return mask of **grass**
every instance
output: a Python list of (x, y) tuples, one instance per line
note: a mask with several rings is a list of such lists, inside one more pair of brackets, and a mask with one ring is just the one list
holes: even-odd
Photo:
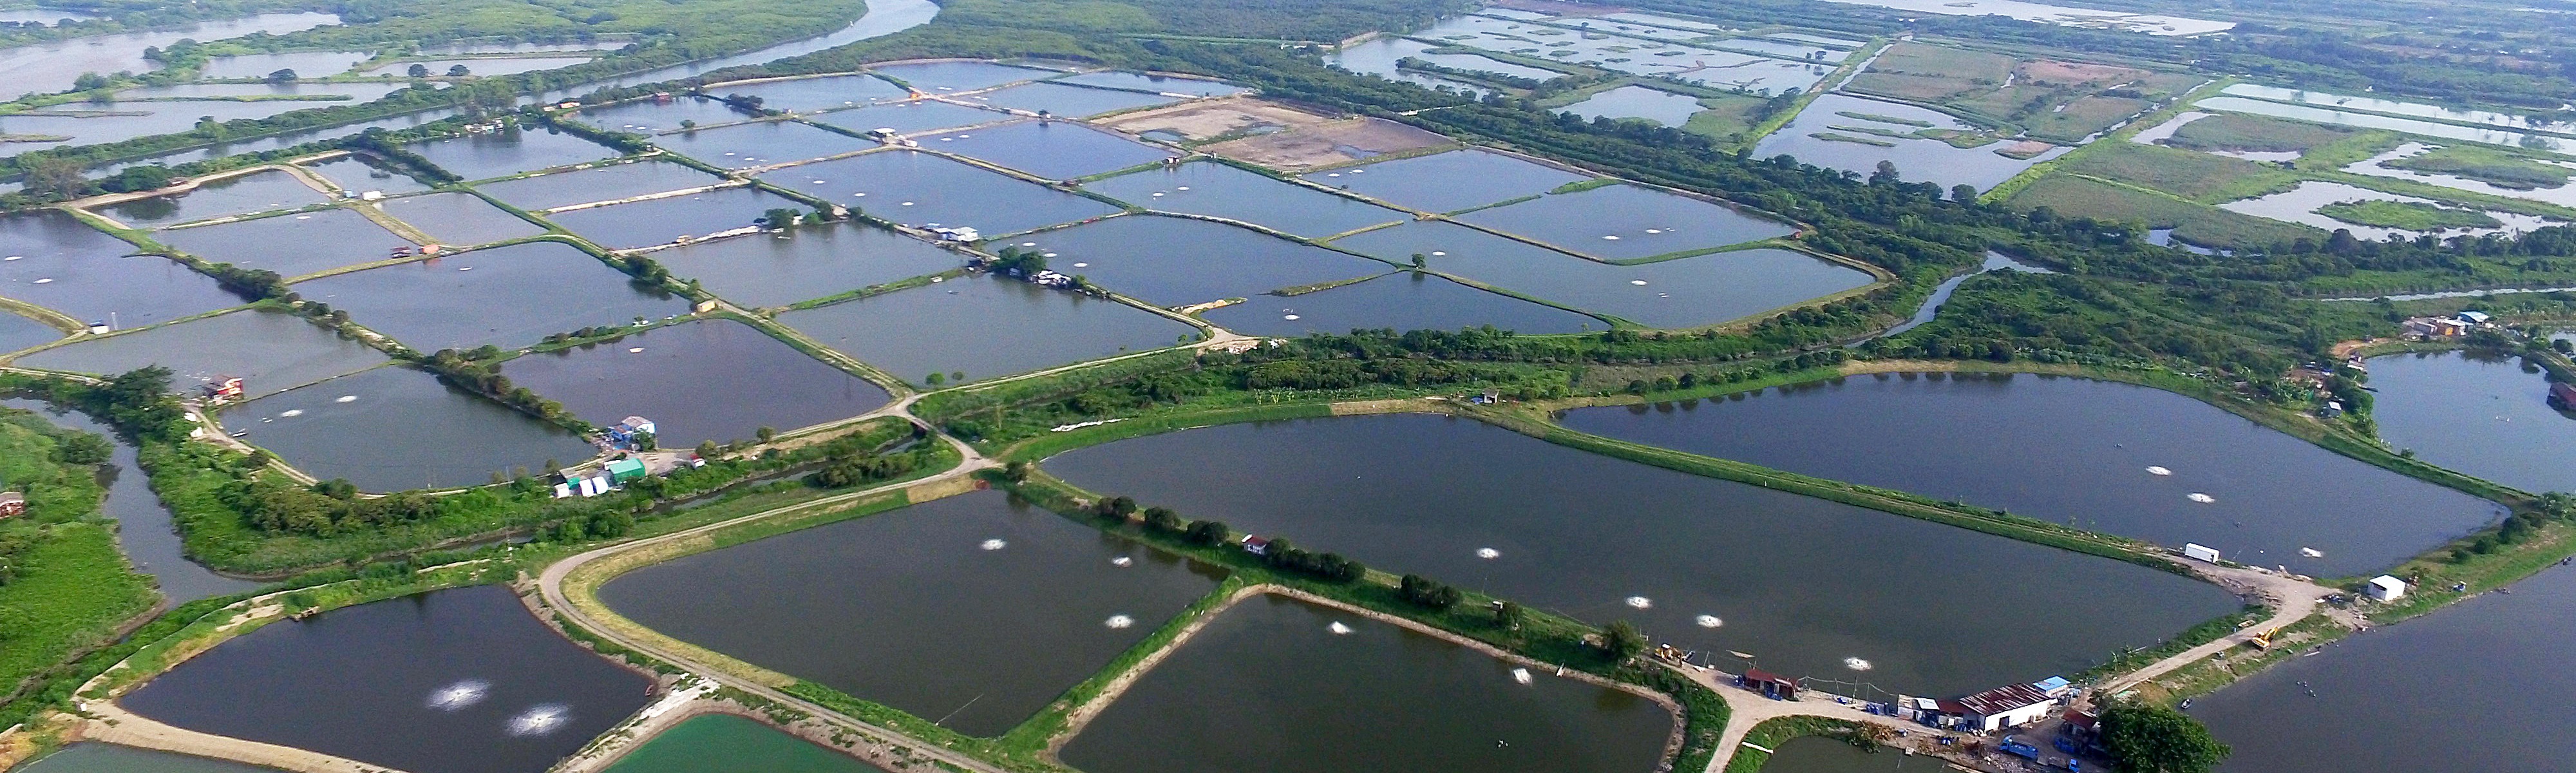
[(2209, 151), (2265, 152), (2301, 152), (2344, 139), (2359, 132), (2350, 129), (2237, 113), (2224, 113), (2193, 121), (2181, 127), (2163, 144), (2178, 148)]
[(2282, 192), (2295, 187), (2300, 179), (2296, 173), (2274, 166), (2211, 154), (2123, 142), (2117, 147), (2103, 148), (2070, 160), (2060, 168), (2064, 171), (2129, 183), (2167, 193), (2196, 203), (2214, 204)]
[(1848, 118), (1874, 122), (1911, 126), (1921, 128), (1929, 128), (1935, 126), (1933, 122), (1852, 111), (1836, 111), (1836, 115)]
[(2495, 218), (2481, 211), (2446, 207), (2420, 202), (2405, 202), (2373, 199), (2329, 204), (2319, 208), (2316, 212), (2339, 221), (2361, 225), (2417, 231), (2429, 231), (2462, 228), (2496, 228), (2503, 224)]
[(2032, 138), (2067, 143), (2080, 142), (2085, 138), (2110, 128), (2124, 119), (2148, 109), (2152, 105), (2144, 100), (2090, 94), (2063, 104), (2062, 109), (2043, 110), (2020, 121)]
[(1814, 132), (1807, 135), (1812, 138), (1825, 141), (1850, 143), (1885, 148), (1895, 147), (1895, 143), (1886, 141), (1853, 136), (1830, 132)]
[(2210, 247), (2259, 247), (2301, 238), (2320, 239), (2325, 235), (2313, 228), (2254, 217), (2106, 181), (2060, 173), (2038, 179), (2017, 192), (2006, 204), (2022, 211), (2046, 205), (2064, 217), (2090, 217), (2099, 220), (2141, 222), (2152, 228), (2172, 228), (2177, 240)]
[(2007, 80), (2017, 62), (2012, 56), (1932, 45), (1908, 41), (1894, 44), (1864, 72), (1848, 85), (1848, 90), (1914, 101), (1938, 101), (1981, 88), (1999, 86)]
[(131, 571), (117, 545), (113, 526), (98, 514), (104, 495), (90, 466), (59, 462), (54, 455), (61, 430), (20, 411), (0, 411), (8, 416), (0, 422), (0, 490), (25, 491), (29, 500), (27, 513), (0, 522), (0, 565), (10, 569), (0, 572), (0, 696), (11, 697), (77, 653), (108, 643), (120, 623), (150, 610), (159, 598), (148, 578)]
[(1719, 139), (1732, 139), (1753, 130), (1753, 115), (1767, 100), (1744, 96), (1701, 97), (1698, 104), (1703, 109), (1689, 117), (1681, 129), (1688, 132)]
[(2562, 187), (2576, 174), (2576, 169), (2546, 163), (2505, 150), (2465, 143), (2436, 148), (2426, 153), (2385, 162), (2384, 166), (2428, 173), (2453, 175), (2488, 183), (2499, 187), (2518, 190)]

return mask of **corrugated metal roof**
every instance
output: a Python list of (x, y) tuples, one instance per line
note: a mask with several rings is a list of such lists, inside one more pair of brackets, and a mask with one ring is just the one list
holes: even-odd
[(1970, 714), (1981, 716), (1991, 716), (2050, 701), (2049, 696), (2033, 686), (2025, 684), (2016, 684), (1989, 690), (1960, 698), (1956, 701)]

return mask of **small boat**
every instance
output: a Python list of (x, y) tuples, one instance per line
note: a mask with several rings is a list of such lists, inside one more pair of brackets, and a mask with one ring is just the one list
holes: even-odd
[(228, 433), (228, 436), (234, 438), (241, 438), (245, 437), (249, 434), (248, 430), (236, 430)]

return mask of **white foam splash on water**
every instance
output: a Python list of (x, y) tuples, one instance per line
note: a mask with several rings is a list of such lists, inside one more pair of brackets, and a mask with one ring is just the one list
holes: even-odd
[(1086, 268), (1090, 265), (1086, 262), (1078, 262), (1073, 264), (1074, 267), (1079, 268)]
[(630, 353), (641, 353), (645, 351), (643, 347), (630, 347), (627, 351)]
[(1870, 661), (1856, 657), (1846, 657), (1843, 662), (1844, 666), (1848, 669), (1856, 671), (1867, 671), (1875, 667)]
[(569, 721), (569, 707), (561, 704), (544, 704), (533, 707), (509, 720), (508, 731), (511, 736), (531, 736), (548, 734)]
[(1123, 629), (1131, 627), (1135, 622), (1132, 617), (1125, 615), (1113, 615), (1103, 622), (1105, 626), (1112, 629)]
[(344, 395), (334, 399), (334, 403), (351, 403), (356, 401), (358, 397), (354, 395)]
[(1122, 567), (1126, 567), (1130, 566), (1134, 563), (1132, 558), (1127, 556), (1119, 556), (1111, 560), (1112, 566)]
[(1191, 189), (1187, 186), (1178, 186), (1175, 190), (1182, 191), (1187, 191)]
[(1354, 628), (1337, 621), (1328, 625), (1328, 631), (1336, 635), (1348, 635), (1354, 632)]
[(1283, 316), (1283, 319), (1291, 321), (1297, 320), (1301, 318), (1299, 315), (1293, 314), (1288, 314)]
[(1528, 685), (1533, 683), (1533, 675), (1525, 668), (1514, 668), (1511, 672), (1512, 678), (1518, 683), (1524, 685)]
[(481, 680), (467, 679), (433, 691), (426, 705), (444, 711), (455, 711), (479, 703), (489, 694), (490, 684)]
[(1644, 280), (1631, 280), (1630, 284), (1637, 286), (1644, 286), (1648, 284), (1648, 282)]
[(2207, 504), (2215, 502), (2214, 497), (2204, 493), (2194, 492), (2187, 495), (2187, 499), (2194, 502)]
[(296, 408), (279, 413), (279, 417), (286, 418), (296, 417), (301, 415), (305, 412)]
[(1659, 229), (1646, 229), (1644, 233), (1651, 234), (1661, 234), (1663, 230)]
[(1652, 607), (1652, 602), (1649, 598), (1641, 596), (1632, 596), (1625, 599), (1625, 603), (1632, 608), (1645, 609)]
[(2306, 557), (2317, 558), (2323, 556), (2322, 552), (2312, 548), (2303, 547), (2299, 549), (2300, 554)]
[(1490, 548), (1481, 548), (1476, 551), (1477, 557), (1484, 559), (1493, 559), (1498, 558), (1500, 554), (1498, 550)]
[(35, 280), (34, 284), (48, 284), (54, 281), (52, 278), (42, 278)]
[(2170, 469), (2160, 466), (2148, 466), (2144, 470), (2152, 475), (2161, 476), (2169, 476), (2173, 473)]
[(1706, 628), (1716, 628), (1723, 625), (1722, 619), (1714, 615), (1700, 615), (1695, 618), (1695, 623), (1701, 627)]
[(981, 550), (992, 551), (1001, 550), (1007, 546), (1006, 541), (997, 538), (984, 540), (980, 544)]
[(1602, 237), (1604, 240), (1608, 240), (1615, 241), (1620, 239), (1620, 237), (1615, 235), (1606, 235)]

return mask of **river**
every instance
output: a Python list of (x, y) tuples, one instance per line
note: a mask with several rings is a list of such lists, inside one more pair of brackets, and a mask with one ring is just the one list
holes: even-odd
[(106, 516), (118, 522), (118, 543), (139, 572), (152, 576), (172, 604), (245, 591), (257, 587), (262, 583), (222, 576), (187, 559), (170, 511), (149, 486), (148, 475), (137, 466), (137, 448), (112, 428), (81, 413), (56, 410), (48, 403), (30, 398), (0, 398), (0, 406), (33, 410), (58, 426), (104, 435), (116, 443), (111, 459), (100, 475), (108, 491), (102, 508)]

